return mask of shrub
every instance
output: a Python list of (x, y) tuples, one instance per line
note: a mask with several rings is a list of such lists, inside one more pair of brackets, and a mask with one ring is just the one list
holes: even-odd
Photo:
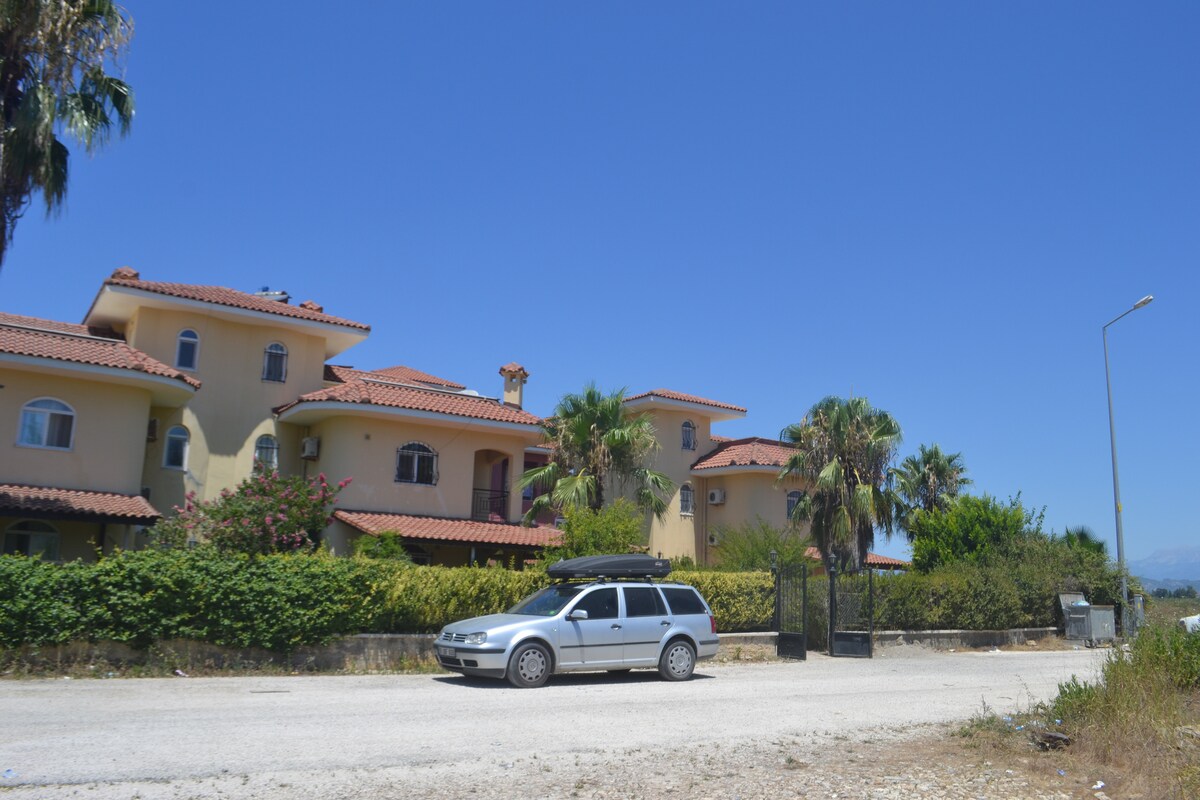
[(364, 558), (392, 560), (412, 564), (411, 554), (404, 548), (402, 535), (395, 531), (383, 531), (378, 536), (368, 535), (359, 536), (355, 544), (355, 554)]
[(772, 567), (770, 552), (775, 551), (777, 565), (781, 567), (798, 566), (807, 563), (806, 550), (811, 542), (794, 528), (775, 528), (758, 516), (754, 522), (747, 522), (737, 526), (717, 526), (720, 543), (717, 569), (729, 571), (767, 571)]
[(184, 506), (175, 508), (176, 514), (162, 520), (149, 531), (151, 538), (163, 546), (177, 548), (192, 543), (210, 543), (221, 551), (260, 554), (310, 550), (318, 540), (321, 532), (331, 521), (329, 514), (341, 489), (351, 482), (348, 477), (332, 488), (323, 473), (311, 480), (298, 476), (282, 476), (273, 471), (256, 473), (245, 480), (233, 491), (223, 490), (217, 499), (196, 502), (194, 493), (189, 494)]
[(585, 556), (639, 552), (645, 549), (642, 529), (643, 515), (633, 503), (622, 498), (598, 511), (585, 507), (568, 507), (563, 511), (564, 521), (561, 526), (562, 537), (558, 546), (544, 548), (541, 558), (542, 563), (550, 564), (559, 560)]
[(942, 565), (963, 561), (975, 561), (997, 548), (1030, 535), (1041, 535), (1041, 516), (1022, 508), (1019, 497), (1013, 498), (1005, 505), (989, 495), (977, 496), (963, 495), (952, 499), (944, 509), (914, 512), (908, 528), (912, 539), (914, 569), (926, 572)]

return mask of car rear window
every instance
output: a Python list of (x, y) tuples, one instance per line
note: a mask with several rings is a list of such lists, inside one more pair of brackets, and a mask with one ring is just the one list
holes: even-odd
[(663, 592), (670, 606), (671, 611), (674, 615), (707, 614), (707, 610), (703, 602), (695, 590), (688, 588), (672, 588), (662, 587)]

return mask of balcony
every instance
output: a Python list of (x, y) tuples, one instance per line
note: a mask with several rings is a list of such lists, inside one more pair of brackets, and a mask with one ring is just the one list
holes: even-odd
[(480, 489), (473, 489), (473, 495), (472, 512), (471, 516), (474, 520), (508, 522), (507, 513), (509, 492)]

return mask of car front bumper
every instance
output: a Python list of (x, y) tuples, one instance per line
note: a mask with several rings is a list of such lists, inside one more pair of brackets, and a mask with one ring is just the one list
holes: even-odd
[(439, 663), (444, 669), (469, 675), (500, 678), (504, 676), (507, 666), (506, 649), (485, 646), (477, 647), (457, 643), (452, 645), (439, 642), (435, 646), (435, 653)]

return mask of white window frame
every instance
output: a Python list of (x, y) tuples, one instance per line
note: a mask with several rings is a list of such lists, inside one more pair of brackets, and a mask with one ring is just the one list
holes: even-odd
[[(278, 439), (270, 434), (264, 434), (257, 437), (254, 450), (254, 470), (266, 467), (271, 471), (279, 471), (279, 446)], [(271, 454), (270, 460), (260, 458), (260, 452), (267, 451)]]
[[(185, 328), (178, 333), (177, 338), (177, 345), (175, 363), (175, 368), (187, 371), (195, 371), (198, 365), (200, 338), (197, 332), (193, 329), (189, 328)], [(183, 363), (182, 352), (185, 342), (192, 346), (192, 360), (190, 365)]]
[[(690, 484), (686, 483), (680, 486), (680, 515), (693, 516), (695, 512), (695, 491)], [(688, 501), (685, 505), (685, 491)]]
[(682, 450), (696, 451), (697, 447), (697, 427), (691, 420), (685, 420), (681, 426), (681, 438)]
[[(165, 437), (162, 464), (163, 468), (183, 471), (187, 470), (188, 459), (190, 448), (190, 432), (184, 425), (174, 425), (169, 428)], [(177, 440), (182, 438), (183, 444), (181, 463), (177, 465), (169, 462), (172, 440)], [(176, 433), (182, 431), (182, 437)]]
[[(410, 441), (397, 449), (395, 476), (395, 482), (416, 485), (437, 485), (438, 479), (438, 452), (427, 444), (417, 441)], [(420, 462), (422, 458), (430, 458), (430, 467), (431, 481), (420, 481)], [(411, 468), (413, 479), (409, 480), (401, 478), (401, 460), (406, 457), (411, 458), (412, 462)], [(415, 447), (423, 448), (423, 450), (410, 449)]]
[[(61, 536), (58, 530), (52, 525), (42, 520), (23, 519), (11, 525), (5, 530), (2, 553), (19, 553), (31, 556), (36, 555), (33, 551), (33, 537), (38, 537), (53, 544), (51, 548), (44, 548), (38, 552), (43, 555), (43, 560), (50, 561), (60, 561)], [(24, 550), (9, 547), (9, 536), (16, 537), (21, 536), (28, 537), (29, 541)], [(29, 525), (44, 526), (47, 530), (28, 530), (23, 527)]]
[[(280, 342), (271, 342), (264, 350), (262, 381), (285, 383), (287, 378), (288, 348)], [(275, 378), (271, 366), (273, 357), (278, 358), (280, 363), (279, 376)]]
[[(60, 451), (69, 451), (73, 448), (77, 414), (71, 405), (55, 397), (44, 396), (32, 399), (22, 406), (17, 431), (17, 446)], [(70, 418), (68, 442), (65, 446), (47, 444), (50, 431), (50, 424), (52, 416), (65, 416)], [(44, 419), (38, 426), (41, 441), (25, 441), (24, 436), (27, 415)], [(62, 408), (50, 408), (36, 407), (38, 403), (56, 403)]]

